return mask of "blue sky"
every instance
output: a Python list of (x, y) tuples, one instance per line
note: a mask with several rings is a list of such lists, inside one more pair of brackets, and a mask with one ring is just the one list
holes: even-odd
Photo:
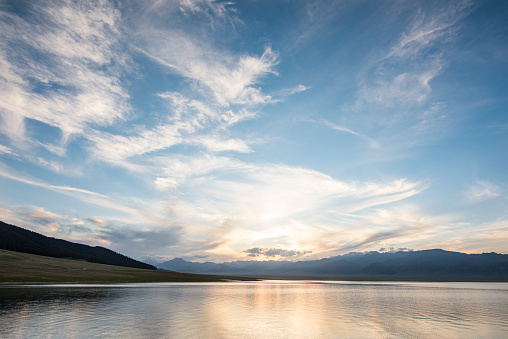
[(440, 248), (471, 253), (491, 252), (508, 253), (508, 2), (498, 1), (216, 1), (209, 0), (137, 1), (2, 1), (0, 8), (0, 220), (56, 237), (110, 248), (135, 258), (162, 260), (180, 257), (195, 261), (264, 260), (307, 260), (355, 251)]

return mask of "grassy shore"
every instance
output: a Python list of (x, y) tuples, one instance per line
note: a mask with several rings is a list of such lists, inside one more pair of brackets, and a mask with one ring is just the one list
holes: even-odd
[(10, 251), (4, 250), (0, 250), (0, 283), (125, 283), (148, 282), (216, 282), (228, 280), (257, 280), (252, 278), (243, 278), (181, 273), (162, 271), (140, 269), (109, 265), (92, 263), (78, 260), (55, 258)]

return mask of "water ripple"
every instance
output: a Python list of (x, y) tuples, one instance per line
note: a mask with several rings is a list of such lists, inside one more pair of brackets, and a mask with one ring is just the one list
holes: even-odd
[(146, 337), (161, 338), (344, 338), (508, 338), (508, 284), (487, 287), (463, 284), (435, 284), (423, 283), (399, 284), (284, 282), (250, 282), (245, 283), (110, 285), (0, 287), (0, 337), (11, 338), (61, 337), (70, 338), (142, 338)]

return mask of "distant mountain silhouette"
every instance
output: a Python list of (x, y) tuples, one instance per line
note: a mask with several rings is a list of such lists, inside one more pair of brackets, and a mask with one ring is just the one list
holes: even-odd
[(128, 267), (148, 269), (156, 269), (156, 267), (133, 259), (105, 248), (97, 246), (94, 247), (45, 236), (38, 233), (5, 223), (0, 220), (0, 249), (15, 251), (46, 256), (60, 258), (68, 258), (84, 260), (91, 262)]
[(178, 258), (156, 265), (160, 268), (185, 273), (226, 274), (238, 274), (271, 277), (320, 278), (331, 278), (353, 280), (412, 280), (435, 281), (508, 281), (508, 255), (492, 253), (474, 254), (468, 254), (437, 249), (432, 250), (389, 252), (382, 253), (376, 252), (359, 253), (355, 252), (318, 260), (293, 262), (285, 261), (238, 261), (219, 264), (210, 262), (200, 263), (190, 262)]

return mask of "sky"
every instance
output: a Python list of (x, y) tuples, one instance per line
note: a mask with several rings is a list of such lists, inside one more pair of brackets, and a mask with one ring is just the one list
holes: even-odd
[(441, 249), (471, 253), (508, 253), (508, 1), (393, 1), (151, 0), (142, 1), (0, 0), (0, 220), (53, 237), (112, 249), (136, 259), (162, 261), (178, 257), (193, 261), (270, 260), (312, 260), (351, 252)]

